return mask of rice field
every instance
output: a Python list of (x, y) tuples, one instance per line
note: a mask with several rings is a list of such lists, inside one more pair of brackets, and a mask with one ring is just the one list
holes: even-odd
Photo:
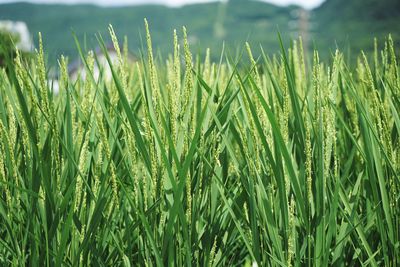
[[(41, 40), (34, 59), (27, 61), (17, 54), (13, 68), (0, 71), (0, 266), (400, 266), (400, 71), (392, 39), (381, 40), (382, 52), (375, 41), (375, 53), (368, 55), (361, 53), (356, 66), (348, 66), (339, 50), (326, 62), (321, 61), (317, 51), (305, 56), (301, 39), (293, 41), (289, 49), (282, 49), (280, 54), (270, 57), (261, 49), (244, 43), (241, 56), (232, 58), (227, 52), (215, 51), (220, 60), (213, 63), (210, 50), (196, 56), (192, 54), (185, 29), (170, 34), (174, 49), (166, 60), (154, 56), (147, 20), (145, 24), (147, 49), (139, 61), (129, 62), (127, 48), (120, 49), (113, 27), (108, 28), (118, 57), (114, 62), (106, 52), (105, 41), (99, 36), (99, 42), (109, 62), (97, 77), (93, 74), (97, 59), (93, 52), (83, 51), (77, 41), (86, 74), (77, 80), (70, 79), (67, 58), (59, 59), (59, 93), (55, 93), (48, 79), (48, 69)], [(106, 68), (111, 68), (112, 78), (106, 79)]]

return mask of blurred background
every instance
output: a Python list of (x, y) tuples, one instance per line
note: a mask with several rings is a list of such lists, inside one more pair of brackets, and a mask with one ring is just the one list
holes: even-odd
[(369, 51), (374, 49), (374, 36), (382, 42), (390, 32), (399, 48), (400, 34), (400, 0), (250, 0), (203, 1), (189, 0), (160, 0), (156, 1), (134, 0), (65, 0), (61, 1), (51, 0), (34, 0), (27, 2), (8, 1), (0, 0), (0, 43), (2, 47), (9, 45), (6, 37), (11, 35), (20, 50), (28, 52), (37, 46), (38, 31), (42, 33), (49, 64), (55, 66), (57, 57), (63, 54), (68, 56), (70, 60), (79, 57), (72, 33), (76, 34), (82, 45), (93, 50), (98, 46), (95, 34), (101, 34), (105, 40), (109, 41), (107, 30), (109, 24), (112, 24), (121, 42), (126, 35), (132, 55), (139, 55), (144, 42), (144, 17), (148, 19), (153, 40), (154, 49), (161, 55), (166, 56), (171, 50), (173, 29), (177, 29), (181, 36), (181, 26), (186, 26), (189, 32), (189, 39), (193, 53), (205, 54), (206, 48), (210, 48), (215, 60), (219, 57), (224, 42), (228, 54), (237, 55), (245, 42), (249, 42), (255, 50), (261, 45), (266, 53), (271, 54), (279, 51), (278, 31), (282, 34), (285, 44), (289, 46), (290, 40), (301, 36), (306, 50), (317, 48), (326, 59), (337, 47), (355, 59), (361, 50)]

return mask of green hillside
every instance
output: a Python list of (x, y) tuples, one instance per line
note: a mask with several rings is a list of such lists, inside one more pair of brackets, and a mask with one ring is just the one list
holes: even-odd
[(326, 48), (334, 49), (336, 45), (343, 50), (351, 49), (353, 55), (357, 55), (360, 50), (372, 51), (373, 47), (373, 38), (377, 37), (381, 45), (386, 36), (390, 33), (398, 46), (400, 39), (400, 1), (396, 0), (328, 0), (319, 7), (314, 10), (312, 19), (316, 22), (314, 30), (314, 39), (318, 40), (317, 44), (321, 50), (327, 50)]
[(107, 30), (108, 24), (112, 24), (120, 37), (127, 35), (129, 40), (130, 47), (133, 51), (137, 52), (141, 45), (140, 34), (143, 28), (143, 18), (145, 17), (149, 20), (155, 46), (161, 51), (170, 51), (172, 40), (173, 28), (180, 29), (184, 24), (188, 28), (193, 47), (198, 49), (204, 43), (213, 50), (220, 51), (224, 40), (226, 45), (233, 48), (247, 40), (256, 45), (261, 44), (272, 52), (276, 52), (279, 48), (277, 40), (277, 29), (284, 33), (288, 32), (288, 22), (291, 18), (291, 12), (298, 7), (277, 7), (267, 3), (252, 1), (232, 1), (228, 4), (214, 3), (190, 5), (179, 8), (170, 8), (159, 5), (150, 5), (106, 8), (92, 5), (40, 5), (25, 3), (17, 3), (0, 5), (0, 20), (8, 19), (26, 21), (31, 33), (42, 32), (47, 51), (51, 51), (50, 57), (59, 54), (76, 55), (76, 50), (71, 32), (74, 31), (83, 42), (85, 33), (90, 47), (97, 45), (94, 34), (99, 32), (104, 34)]
[(299, 23), (299, 6), (280, 7), (263, 2), (248, 0), (232, 0), (227, 3), (212, 3), (190, 5), (179, 8), (171, 8), (160, 5), (150, 5), (119, 7), (102, 7), (91, 5), (58, 5), (19, 3), (0, 5), (0, 20), (8, 19), (25, 21), (36, 40), (38, 30), (43, 33), (45, 43), (51, 62), (55, 62), (56, 56), (62, 53), (76, 58), (77, 52), (71, 32), (76, 33), (80, 40), (91, 48), (97, 45), (95, 33), (100, 33), (108, 38), (107, 30), (108, 24), (112, 24), (120, 38), (127, 34), (129, 40), (130, 48), (133, 52), (138, 53), (142, 43), (143, 17), (148, 18), (154, 39), (154, 46), (163, 53), (171, 50), (173, 28), (179, 29), (183, 25), (187, 26), (192, 47), (198, 51), (204, 51), (207, 46), (216, 52), (221, 51), (223, 41), (233, 56), (246, 40), (256, 47), (261, 44), (268, 54), (275, 53), (279, 48), (277, 33), (279, 29), (285, 40), (298, 37), (300, 29), (307, 32), (308, 48), (318, 47), (326, 59), (337, 45), (343, 51), (351, 50), (354, 59), (361, 49), (368, 51), (372, 50), (374, 36), (382, 40), (390, 32), (397, 44), (400, 39), (400, 0), (329, 0), (307, 14), (306, 28), (302, 29)]

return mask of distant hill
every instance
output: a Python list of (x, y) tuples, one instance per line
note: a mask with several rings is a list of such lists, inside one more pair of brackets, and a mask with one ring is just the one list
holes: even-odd
[(364, 50), (368, 51), (373, 49), (373, 38), (376, 37), (382, 42), (390, 32), (394, 40), (399, 44), (400, 38), (400, 0), (328, 0), (319, 7), (313, 10), (313, 19), (316, 23), (314, 30), (314, 38), (319, 47), (323, 50), (327, 50), (326, 48), (334, 49), (337, 44), (342, 49), (351, 49), (353, 55), (357, 55), (360, 50)]
[(357, 53), (360, 49), (371, 50), (374, 36), (382, 38), (391, 32), (395, 40), (400, 40), (400, 0), (328, 0), (319, 7), (307, 13), (306, 29), (301, 24), (300, 8), (296, 6), (280, 7), (263, 2), (248, 0), (232, 0), (224, 4), (220, 2), (190, 5), (177, 8), (171, 8), (160, 5), (149, 5), (118, 7), (102, 7), (91, 5), (72, 5), (16, 3), (0, 5), (0, 21), (5, 19), (25, 21), (36, 42), (38, 30), (42, 32), (46, 49), (49, 53), (51, 62), (55, 62), (56, 56), (62, 53), (72, 57), (77, 55), (76, 48), (72, 35), (72, 30), (76, 33), (82, 43), (86, 43), (90, 49), (98, 44), (93, 34), (100, 33), (108, 40), (107, 26), (111, 23), (121, 39), (124, 35), (128, 36), (130, 49), (137, 53), (141, 47), (144, 30), (143, 18), (147, 18), (150, 24), (154, 47), (164, 54), (171, 51), (172, 35), (173, 29), (177, 28), (179, 34), (182, 25), (187, 27), (194, 52), (201, 51), (210, 46), (215, 57), (221, 51), (223, 40), (234, 57), (236, 49), (247, 40), (256, 48), (261, 44), (267, 53), (276, 53), (279, 48), (277, 33), (279, 29), (287, 43), (290, 38), (296, 38), (300, 31), (305, 31), (310, 40), (309, 47), (315, 45), (326, 54), (337, 45), (343, 50), (349, 48)]
[[(293, 6), (289, 7), (278, 7), (267, 3), (252, 1), (232, 1), (228, 4), (212, 3), (190, 5), (179, 8), (171, 8), (160, 5), (149, 5), (118, 7), (102, 7), (90, 5), (58, 5), (18, 3), (0, 5), (0, 20), (7, 19), (25, 21), (32, 33), (42, 32), (47, 50), (51, 53), (51, 57), (63, 53), (72, 56), (76, 56), (76, 49), (71, 32), (75, 32), (82, 42), (86, 33), (87, 44), (91, 47), (97, 44), (94, 34), (100, 32), (104, 37), (109, 38), (107, 32), (108, 24), (112, 24), (119, 37), (128, 36), (130, 48), (137, 52), (141, 44), (140, 33), (143, 38), (144, 28), (143, 18), (147, 18), (150, 24), (154, 46), (158, 48), (161, 52), (170, 51), (172, 40), (173, 29), (176, 28), (181, 34), (181, 26), (187, 26), (194, 49), (201, 48), (207, 45), (213, 49), (216, 55), (221, 51), (223, 40), (232, 48), (248, 40), (255, 44), (261, 44), (275, 53), (279, 48), (277, 40), (277, 33), (278, 27), (281, 32), (285, 33), (289, 32), (288, 23), (291, 18), (292, 11), (298, 8)], [(34, 35), (35, 41), (38, 36)]]

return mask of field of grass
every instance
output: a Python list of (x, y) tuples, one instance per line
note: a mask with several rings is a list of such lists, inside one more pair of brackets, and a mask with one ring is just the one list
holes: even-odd
[[(139, 62), (130, 63), (126, 52), (116, 45), (118, 61), (109, 61), (113, 79), (92, 76), (96, 57), (78, 47), (88, 75), (76, 81), (69, 79), (66, 58), (59, 59), (60, 91), (53, 94), (52, 83), (48, 82), (42, 42), (34, 60), (27, 62), (17, 55), (14, 66), (0, 73), (0, 266), (308, 266), (400, 266), (400, 179), (400, 72), (392, 39), (380, 40), (385, 48), (370, 55), (361, 54), (356, 68), (347, 67), (339, 50), (332, 56), (331, 63), (320, 62), (317, 51), (305, 58), (301, 40), (294, 41), (287, 51), (282, 44), (281, 54), (271, 57), (253, 58), (252, 53), (264, 54), (261, 49), (244, 45), (241, 57), (233, 58), (222, 50), (219, 62), (211, 62), (210, 51), (203, 55), (192, 55), (185, 30), (172, 34), (173, 52), (166, 61), (153, 57), (151, 38), (146, 21), (147, 50)], [(111, 40), (117, 45), (114, 30), (110, 27)], [(99, 43), (105, 51), (104, 40), (99, 36)]]

